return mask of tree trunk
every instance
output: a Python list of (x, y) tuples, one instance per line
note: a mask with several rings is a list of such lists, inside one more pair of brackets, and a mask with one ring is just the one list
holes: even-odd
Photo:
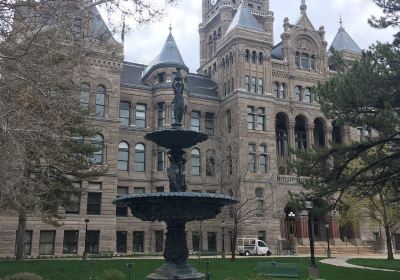
[(27, 220), (25, 211), (21, 211), (19, 212), (18, 221), (18, 226), (16, 240), (16, 260), (24, 260), (25, 258), (25, 236)]
[(238, 228), (237, 221), (234, 220), (234, 225), (232, 233), (231, 248), (231, 261), (235, 261), (236, 257), (237, 238), (238, 232)]
[(387, 252), (387, 259), (390, 260), (394, 260), (393, 248), (392, 245), (392, 236), (390, 231), (390, 227), (386, 226), (385, 227), (386, 240)]

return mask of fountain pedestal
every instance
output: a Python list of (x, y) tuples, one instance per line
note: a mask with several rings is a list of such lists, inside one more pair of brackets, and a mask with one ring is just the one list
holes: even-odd
[(184, 149), (194, 146), (208, 139), (208, 135), (202, 132), (183, 129), (181, 125), (184, 108), (183, 90), (184, 84), (178, 68), (177, 73), (173, 83), (173, 87), (175, 95), (174, 104), (176, 122), (171, 129), (158, 130), (145, 135), (145, 139), (153, 142), (162, 147), (169, 149), (169, 158), (170, 164), (167, 170), (170, 192), (137, 194), (120, 197), (115, 202), (119, 204), (124, 204), (130, 208), (133, 216), (145, 221), (164, 221), (167, 225), (167, 232), (164, 253), (165, 263), (153, 273), (146, 278), (152, 280), (204, 280), (205, 276), (187, 263), (189, 255), (185, 228), (187, 222), (211, 219), (221, 212), (222, 207), (239, 202), (231, 197), (219, 194), (201, 193), (194, 193), (186, 192), (187, 187), (185, 182), (184, 167), (186, 162)]

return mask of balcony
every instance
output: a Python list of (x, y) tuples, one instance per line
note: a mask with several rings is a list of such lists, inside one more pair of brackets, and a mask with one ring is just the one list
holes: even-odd
[(277, 182), (282, 184), (291, 185), (298, 185), (304, 182), (308, 179), (308, 177), (292, 175), (278, 175), (277, 178)]

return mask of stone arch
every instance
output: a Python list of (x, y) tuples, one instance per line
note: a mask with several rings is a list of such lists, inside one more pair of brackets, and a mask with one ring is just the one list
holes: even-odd
[(308, 120), (304, 115), (300, 114), (295, 117), (295, 128), (294, 126), (295, 132), (295, 147), (298, 149), (302, 150), (306, 150), (307, 149), (309, 144), (307, 140), (307, 136)]
[(314, 146), (317, 147), (325, 147), (327, 143), (326, 142), (326, 135), (325, 137), (326, 129), (326, 122), (323, 118), (319, 117), (317, 117), (314, 121)]

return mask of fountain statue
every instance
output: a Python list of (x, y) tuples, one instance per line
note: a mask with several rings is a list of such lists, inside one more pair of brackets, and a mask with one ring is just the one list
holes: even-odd
[(134, 216), (144, 221), (164, 221), (167, 226), (166, 240), (164, 251), (164, 264), (153, 273), (146, 277), (150, 280), (203, 280), (205, 276), (187, 263), (189, 254), (187, 246), (186, 231), (186, 223), (192, 221), (200, 221), (214, 218), (221, 210), (226, 205), (237, 203), (234, 198), (220, 194), (186, 192), (187, 188), (183, 171), (186, 162), (184, 149), (192, 147), (208, 139), (208, 135), (202, 132), (195, 131), (182, 128), (182, 121), (185, 103), (184, 96), (184, 82), (178, 67), (177, 73), (172, 84), (175, 96), (173, 100), (175, 122), (170, 129), (158, 130), (145, 135), (145, 139), (153, 142), (160, 146), (168, 149), (169, 166), (167, 170), (169, 181), (170, 192), (164, 192), (137, 194), (129, 195), (118, 198), (114, 203), (123, 204), (129, 207)]

